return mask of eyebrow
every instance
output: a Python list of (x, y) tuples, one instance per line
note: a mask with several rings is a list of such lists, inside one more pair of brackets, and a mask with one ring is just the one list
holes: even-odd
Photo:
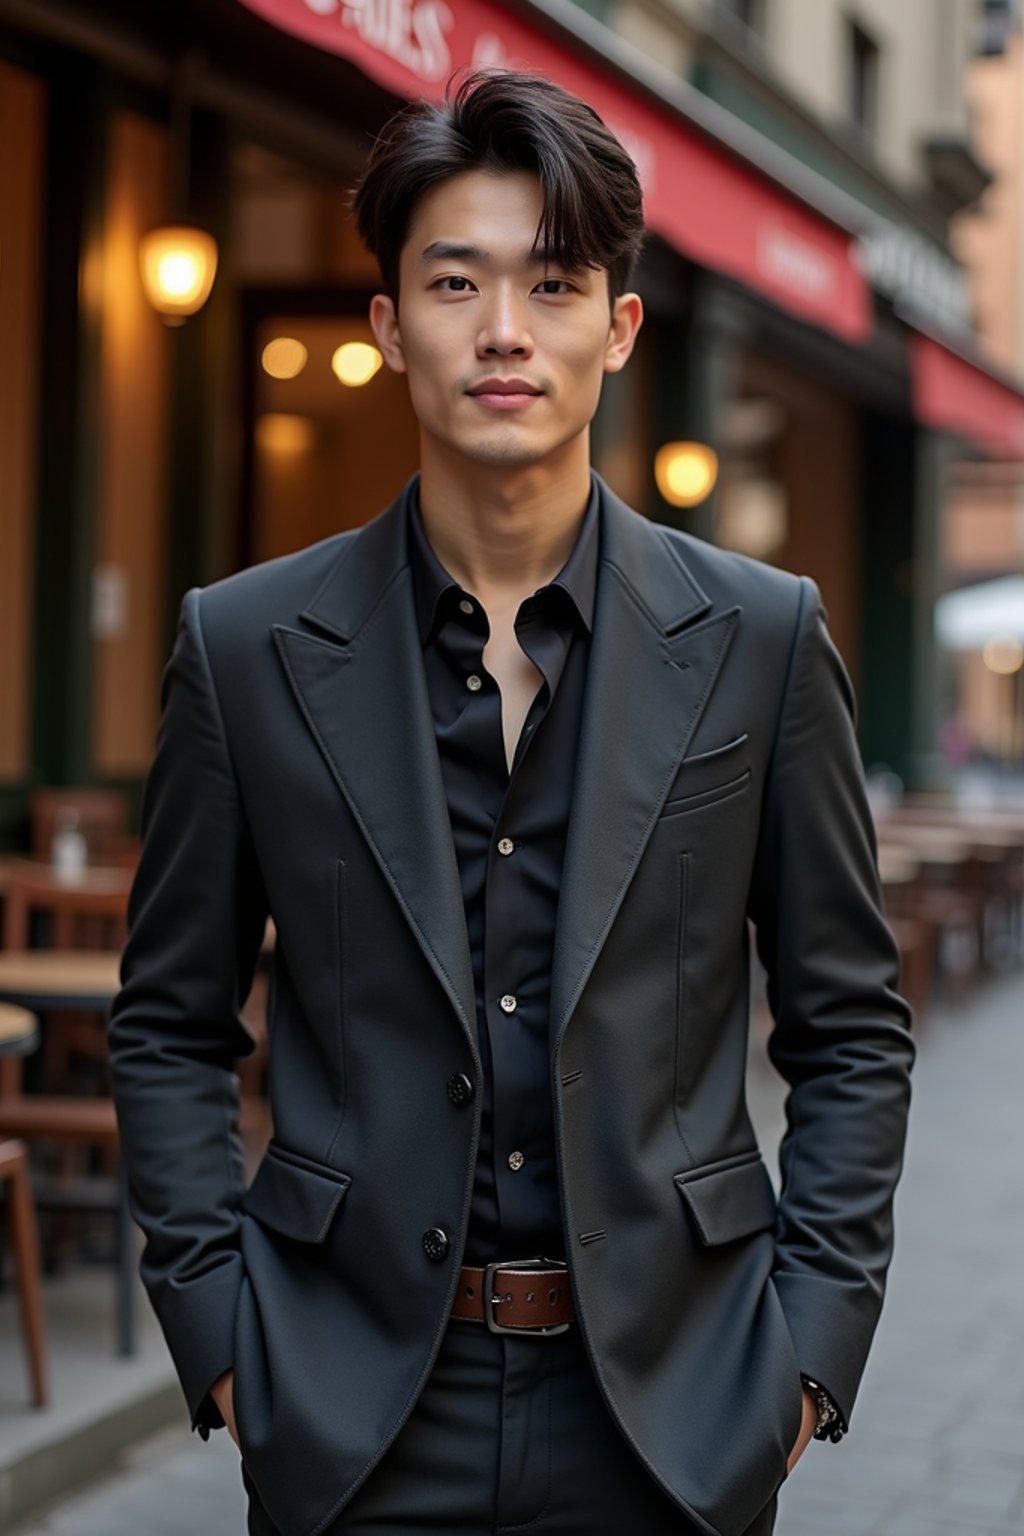
[[(491, 253), (477, 246), (455, 241), (438, 240), (431, 243), (421, 252), (420, 261), (425, 264), (440, 261), (465, 261), (487, 266), (493, 261)], [(561, 265), (555, 252), (549, 248), (543, 247), (533, 251), (527, 251), (522, 259), (522, 265)]]

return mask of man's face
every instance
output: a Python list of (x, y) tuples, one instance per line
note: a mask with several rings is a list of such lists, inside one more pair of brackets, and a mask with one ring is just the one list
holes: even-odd
[[(385, 294), (373, 297), (369, 316), (386, 362), (396, 371), (407, 373), (411, 401), (423, 434), (440, 450), (482, 465), (515, 468), (542, 462), (585, 434), (597, 407), (604, 373), (620, 370), (629, 356), (642, 318), (641, 300), (634, 294), (620, 296), (610, 312), (606, 270), (569, 271), (529, 251), (544, 208), (539, 179), (530, 172), (491, 173), (473, 170), (442, 181), (418, 200), (400, 258), (399, 313)], [(523, 388), (511, 394), (480, 389), (490, 380), (521, 382)]]

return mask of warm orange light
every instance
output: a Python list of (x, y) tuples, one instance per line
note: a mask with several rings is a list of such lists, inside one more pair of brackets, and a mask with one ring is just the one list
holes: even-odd
[(332, 356), (331, 367), (340, 382), (351, 387), (356, 387), (366, 384), (382, 366), (383, 358), (378, 349), (370, 344), (359, 342), (349, 342), (338, 347)]
[(984, 645), (982, 654), (985, 666), (994, 673), (1005, 675), (1011, 675), (1024, 667), (1024, 647), (1014, 635), (996, 635), (989, 638)]
[(295, 455), (305, 453), (313, 447), (315, 438), (314, 423), (309, 419), (298, 414), (278, 413), (265, 413), (258, 417), (255, 426), (256, 443), (260, 450), (275, 455)]
[(149, 301), (169, 324), (179, 324), (202, 307), (210, 293), (216, 272), (218, 255), (216, 242), (207, 232), (191, 226), (169, 226), (148, 232), (140, 242), (140, 263), (144, 288)]
[(687, 507), (697, 505), (707, 497), (716, 483), (718, 472), (718, 458), (714, 451), (703, 443), (691, 441), (675, 441), (664, 444), (657, 452), (654, 465), (656, 482), (663, 498), (672, 505)]
[(308, 351), (305, 345), (297, 338), (281, 336), (273, 339), (264, 347), (261, 358), (263, 368), (272, 378), (286, 380), (296, 377), (305, 367), (308, 360)]

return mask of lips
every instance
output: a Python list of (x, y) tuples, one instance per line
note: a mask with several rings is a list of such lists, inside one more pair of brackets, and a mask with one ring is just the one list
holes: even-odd
[(485, 395), (490, 396), (500, 395), (507, 396), (533, 396), (540, 395), (541, 391), (524, 380), (515, 378), (509, 380), (493, 379), (488, 379), (470, 389), (468, 393), (475, 396)]

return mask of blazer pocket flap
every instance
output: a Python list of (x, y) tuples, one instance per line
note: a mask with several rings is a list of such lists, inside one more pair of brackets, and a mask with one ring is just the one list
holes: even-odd
[(774, 1226), (777, 1206), (772, 1181), (762, 1158), (759, 1154), (755, 1160), (681, 1173), (674, 1176), (674, 1181), (691, 1214), (702, 1243), (711, 1247)]
[(271, 1142), (243, 1198), (243, 1209), (277, 1232), (300, 1241), (318, 1243), (323, 1241), (340, 1202), (350, 1183), (349, 1175), (277, 1146)]

